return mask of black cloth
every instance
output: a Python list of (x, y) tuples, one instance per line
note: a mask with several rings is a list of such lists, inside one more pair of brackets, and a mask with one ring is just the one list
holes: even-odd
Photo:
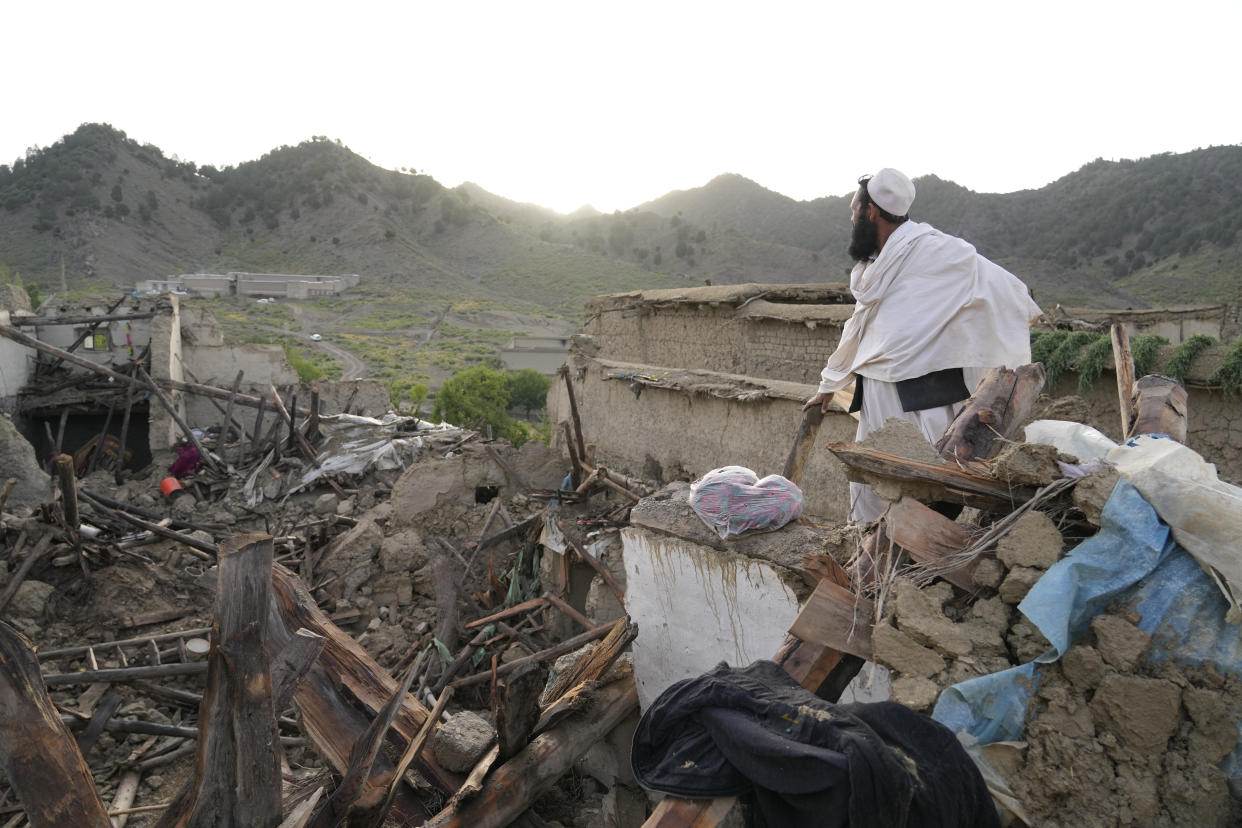
[[(950, 368), (929, 373), (920, 377), (897, 381), (896, 385), (903, 412), (910, 412), (949, 405), (968, 399), (971, 393), (966, 385), (962, 368)], [(861, 412), (865, 391), (865, 376), (856, 375), (854, 394), (848, 413)]]
[(634, 737), (631, 760), (636, 779), (646, 787), (690, 799), (735, 795), (752, 796), (756, 824), (777, 828), (937, 828), (999, 828), (998, 816), (981, 775), (953, 734), (936, 721), (893, 702), (836, 705), (814, 696), (772, 661), (758, 661), (743, 669), (722, 664), (702, 676), (675, 683), (661, 694), (642, 717)]

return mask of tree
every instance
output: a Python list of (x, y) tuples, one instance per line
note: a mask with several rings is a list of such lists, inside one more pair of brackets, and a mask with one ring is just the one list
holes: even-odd
[(525, 429), (506, 415), (509, 399), (505, 378), (497, 371), (480, 365), (458, 372), (444, 382), (436, 396), (433, 419), (439, 419), (461, 426), (484, 429), (490, 424), (494, 436), (503, 437), (518, 445), (525, 441)]
[(530, 418), (533, 411), (541, 410), (545, 407), (547, 394), (551, 386), (551, 379), (534, 369), (529, 368), (514, 372), (507, 372), (504, 377), (507, 388), (510, 407), (521, 407), (525, 410), (526, 418)]

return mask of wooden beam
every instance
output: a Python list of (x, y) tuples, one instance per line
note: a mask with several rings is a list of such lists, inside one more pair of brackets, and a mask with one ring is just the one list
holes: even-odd
[(242, 825), (275, 828), (281, 819), (281, 759), (269, 655), (264, 645), (268, 620), (273, 549), (272, 537), (264, 535), (238, 535), (225, 540), (220, 549), (211, 647), (207, 683), (199, 713), (199, 729), (195, 765), (190, 777), (157, 823), (157, 828), (182, 828), (186, 826)]
[(107, 828), (110, 824), (105, 806), (95, 786), (91, 771), (49, 697), (29, 641), (6, 623), (0, 622), (0, 708), (5, 712), (0, 718), (0, 763), (7, 783), (17, 795), (32, 826), (83, 826), (87, 828)]
[(792, 446), (781, 473), (783, 477), (796, 484), (800, 482), (808, 458), (814, 445), (815, 439), (823, 419), (823, 413), (818, 405), (805, 411), (801, 421)]
[(448, 807), (426, 823), (426, 828), (502, 828), (510, 824), (529, 807), (532, 801), (572, 767), (579, 757), (637, 709), (637, 691), (632, 680), (621, 680), (602, 688), (598, 693), (595, 704), (585, 717), (567, 720), (545, 731), (509, 761), (492, 771), (477, 795), (463, 803)]
[(874, 610), (871, 602), (850, 590), (827, 579), (821, 579), (789, 629), (790, 634), (804, 641), (869, 659), (872, 653), (871, 628), (874, 622)]
[(1126, 439), (1141, 434), (1165, 434), (1180, 443), (1185, 443), (1187, 434), (1187, 391), (1181, 384), (1169, 377), (1152, 374), (1139, 379), (1135, 385), (1134, 421), (1126, 435)]
[(1110, 331), (1114, 357), (1121, 424), (1121, 434), (1128, 434), (1134, 415), (1132, 404), (1134, 393), (1135, 369), (1132, 351), (1126, 326), (1122, 323), (1112, 323)]
[(142, 311), (125, 313), (110, 313), (102, 315), (86, 315), (51, 317), (17, 316), (11, 318), (11, 324), (15, 326), (29, 327), (38, 326), (44, 327), (86, 324), (94, 326), (107, 322), (149, 319), (157, 315), (155, 311)]
[(936, 500), (948, 500), (988, 509), (999, 507), (1010, 509), (1033, 496), (1035, 490), (1030, 487), (1011, 487), (983, 473), (970, 470), (969, 466), (929, 463), (911, 460), (852, 443), (834, 442), (826, 447), (846, 465), (849, 478), (860, 482), (891, 481), (899, 485), (908, 481), (924, 491), (929, 485), (936, 491)]
[(996, 368), (983, 379), (936, 444), (937, 453), (951, 462), (987, 459), (999, 451), (1004, 443), (1028, 417), (1044, 385), (1045, 373), (1043, 365), (1037, 363), (1020, 366), (1016, 369)]
[[(936, 563), (963, 550), (970, 545), (971, 540), (962, 526), (910, 497), (903, 497), (889, 508), (887, 520), (887, 530), (894, 543), (906, 551), (914, 561), (921, 563)], [(972, 574), (978, 560), (974, 563), (943, 575), (944, 579), (967, 592), (975, 591)]]

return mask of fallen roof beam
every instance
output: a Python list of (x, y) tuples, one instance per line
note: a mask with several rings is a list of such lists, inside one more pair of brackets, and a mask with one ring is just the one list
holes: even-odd
[(860, 482), (871, 482), (872, 478), (897, 482), (911, 482), (925, 489), (929, 486), (937, 490), (938, 498), (987, 509), (998, 507), (1011, 508), (1030, 498), (1036, 490), (1027, 486), (1012, 487), (984, 474), (971, 471), (959, 464), (930, 463), (912, 460), (853, 443), (833, 442), (826, 447), (847, 466), (847, 476)]
[(152, 318), (157, 315), (153, 310), (144, 312), (116, 313), (101, 315), (88, 315), (53, 317), (11, 317), (11, 324), (15, 326), (57, 326), (85, 324), (96, 325), (107, 322), (120, 321), (126, 321)]

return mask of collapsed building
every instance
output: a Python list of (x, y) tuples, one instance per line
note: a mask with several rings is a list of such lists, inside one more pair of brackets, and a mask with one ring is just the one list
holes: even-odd
[[(799, 410), (851, 310), (844, 287), (761, 285), (623, 294), (595, 299), (549, 401), (555, 444), (512, 447), (474, 432), (388, 415), (361, 383), (297, 389), (275, 354), (230, 351), (208, 319), (188, 316), (173, 297), (130, 308), (130, 349), (93, 362), (67, 342), (22, 339), (30, 324), (0, 328), (0, 364), (27, 371), (19, 388), (62, 386), (97, 415), (144, 420), (150, 463), (103, 452), (76, 475), (68, 441), (43, 457), (11, 429), (0, 440), (32, 472), (0, 497), (5, 548), (3, 693), (24, 729), (0, 734), (6, 784), (33, 824), (315, 824), (665, 826), (722, 824), (757, 805), (714, 793), (656, 801), (641, 788), (630, 746), (660, 741), (634, 732), (668, 688), (719, 668), (769, 662), (820, 700), (892, 700), (971, 735), (970, 753), (996, 802), (1025, 824), (1228, 824), (1238, 813), (1228, 791), (1237, 751), (1238, 663), (1229, 650), (1228, 601), (1179, 550), (1192, 548), (1170, 506), (1145, 490), (1177, 535), (1170, 539), (1108, 464), (1091, 465), (1082, 444), (1021, 442), (1022, 425), (1070, 410), (1114, 438), (1158, 430), (1212, 458), (1236, 425), (1219, 390), (1144, 379), (1135, 403), (1112, 388), (1066, 402), (1066, 379), (1045, 390), (1039, 365), (992, 378), (936, 450), (894, 425), (859, 446), (846, 413), (804, 418)], [(1153, 551), (1140, 583), (1175, 583), (1202, 609), (1207, 650), (1168, 631), (1187, 617), (1153, 608), (1166, 594), (1095, 593), (1061, 638), (1032, 606), (1083, 553), (1128, 561), (1137, 545)], [(725, 464), (778, 473), (802, 486), (804, 518), (769, 531), (720, 535), (699, 516), (690, 482)], [(845, 526), (847, 480), (868, 480), (894, 503), (876, 527)], [(966, 684), (1022, 669), (999, 685), (1008, 715), (978, 715)], [(162, 492), (176, 444), (201, 448), (201, 466)], [(5, 392), (22, 416), (43, 418), (42, 439), (55, 449), (54, 406), (20, 407), (29, 394)], [(1126, 554), (1087, 543), (1128, 528)], [(966, 507), (955, 521), (928, 507), (947, 501)], [(1221, 481), (1238, 480), (1238, 468), (1218, 463)], [(51, 361), (74, 366), (73, 376), (49, 373)], [(1229, 584), (1228, 556), (1212, 567)]]

